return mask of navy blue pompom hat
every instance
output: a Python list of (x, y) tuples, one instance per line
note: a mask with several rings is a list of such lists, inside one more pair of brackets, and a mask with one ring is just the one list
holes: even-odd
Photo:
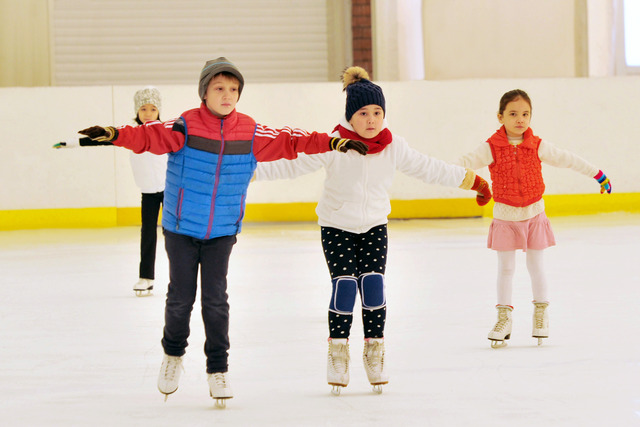
[(349, 67), (344, 72), (342, 76), (343, 85), (343, 89), (346, 93), (346, 106), (345, 113), (347, 121), (350, 121), (353, 115), (361, 108), (367, 105), (379, 105), (386, 114), (384, 93), (381, 88), (369, 80), (369, 75), (362, 67)]

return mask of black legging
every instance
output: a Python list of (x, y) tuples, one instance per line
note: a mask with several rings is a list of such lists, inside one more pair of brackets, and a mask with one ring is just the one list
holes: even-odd
[[(357, 278), (363, 274), (372, 272), (379, 273), (384, 275), (386, 268), (388, 238), (387, 233), (387, 224), (376, 226), (364, 233), (357, 234), (330, 227), (321, 227), (322, 244), (331, 279), (341, 276), (351, 276)], [(384, 334), (384, 329), (386, 318), (386, 306), (375, 310), (363, 309), (362, 313), (364, 333), (364, 338), (382, 338)], [(329, 330), (331, 338), (349, 338), (353, 315), (338, 314), (329, 310)]]
[(142, 193), (141, 204), (141, 224), (140, 255), (139, 278), (151, 279), (155, 279), (155, 265), (157, 238), (157, 226), (160, 207), (163, 202), (163, 191), (156, 193)]

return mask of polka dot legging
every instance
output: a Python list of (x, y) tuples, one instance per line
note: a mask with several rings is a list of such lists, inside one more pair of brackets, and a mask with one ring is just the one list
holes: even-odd
[[(374, 227), (365, 233), (357, 234), (330, 227), (321, 227), (322, 244), (331, 279), (341, 276), (351, 276), (357, 278), (363, 274), (374, 272), (384, 275), (386, 267), (388, 238), (387, 233), (387, 224)], [(386, 318), (386, 306), (381, 308), (372, 310), (363, 308), (362, 314), (364, 333), (364, 338), (382, 338), (384, 334), (384, 329)], [(353, 315), (338, 314), (329, 310), (329, 329), (331, 338), (348, 338), (353, 320)]]

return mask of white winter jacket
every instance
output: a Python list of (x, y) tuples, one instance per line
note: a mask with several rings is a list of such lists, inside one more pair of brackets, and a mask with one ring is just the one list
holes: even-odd
[[(256, 172), (256, 180), (289, 179), (324, 168), (326, 172), (323, 192), (316, 209), (319, 226), (331, 227), (359, 234), (367, 231), (375, 226), (387, 223), (391, 208), (388, 192), (392, 184), (395, 169), (430, 184), (458, 187), (463, 183), (466, 171), (463, 167), (450, 164), (430, 157), (411, 148), (404, 138), (394, 135), (392, 141), (382, 152), (363, 156), (352, 150), (342, 153), (334, 151), (311, 155), (299, 155), (297, 159), (259, 163)], [(353, 130), (344, 117), (339, 124), (350, 130)], [(340, 136), (337, 131), (331, 136)], [(387, 127), (385, 119), (383, 128)]]
[(164, 191), (165, 187), (165, 183), (167, 166), (167, 154), (158, 155), (147, 152), (138, 154), (130, 152), (130, 161), (135, 182), (140, 189), (142, 193), (156, 193)]

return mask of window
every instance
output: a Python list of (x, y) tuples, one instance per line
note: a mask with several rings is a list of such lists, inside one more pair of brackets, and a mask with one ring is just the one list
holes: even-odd
[(616, 74), (640, 74), (640, 27), (638, 24), (640, 21), (640, 0), (618, 0), (616, 3), (616, 60)]
[(640, 26), (637, 24), (640, 23), (640, 0), (624, 0), (623, 4), (624, 24), (624, 45), (625, 49), (624, 53), (625, 57), (625, 62), (627, 66), (640, 67)]

